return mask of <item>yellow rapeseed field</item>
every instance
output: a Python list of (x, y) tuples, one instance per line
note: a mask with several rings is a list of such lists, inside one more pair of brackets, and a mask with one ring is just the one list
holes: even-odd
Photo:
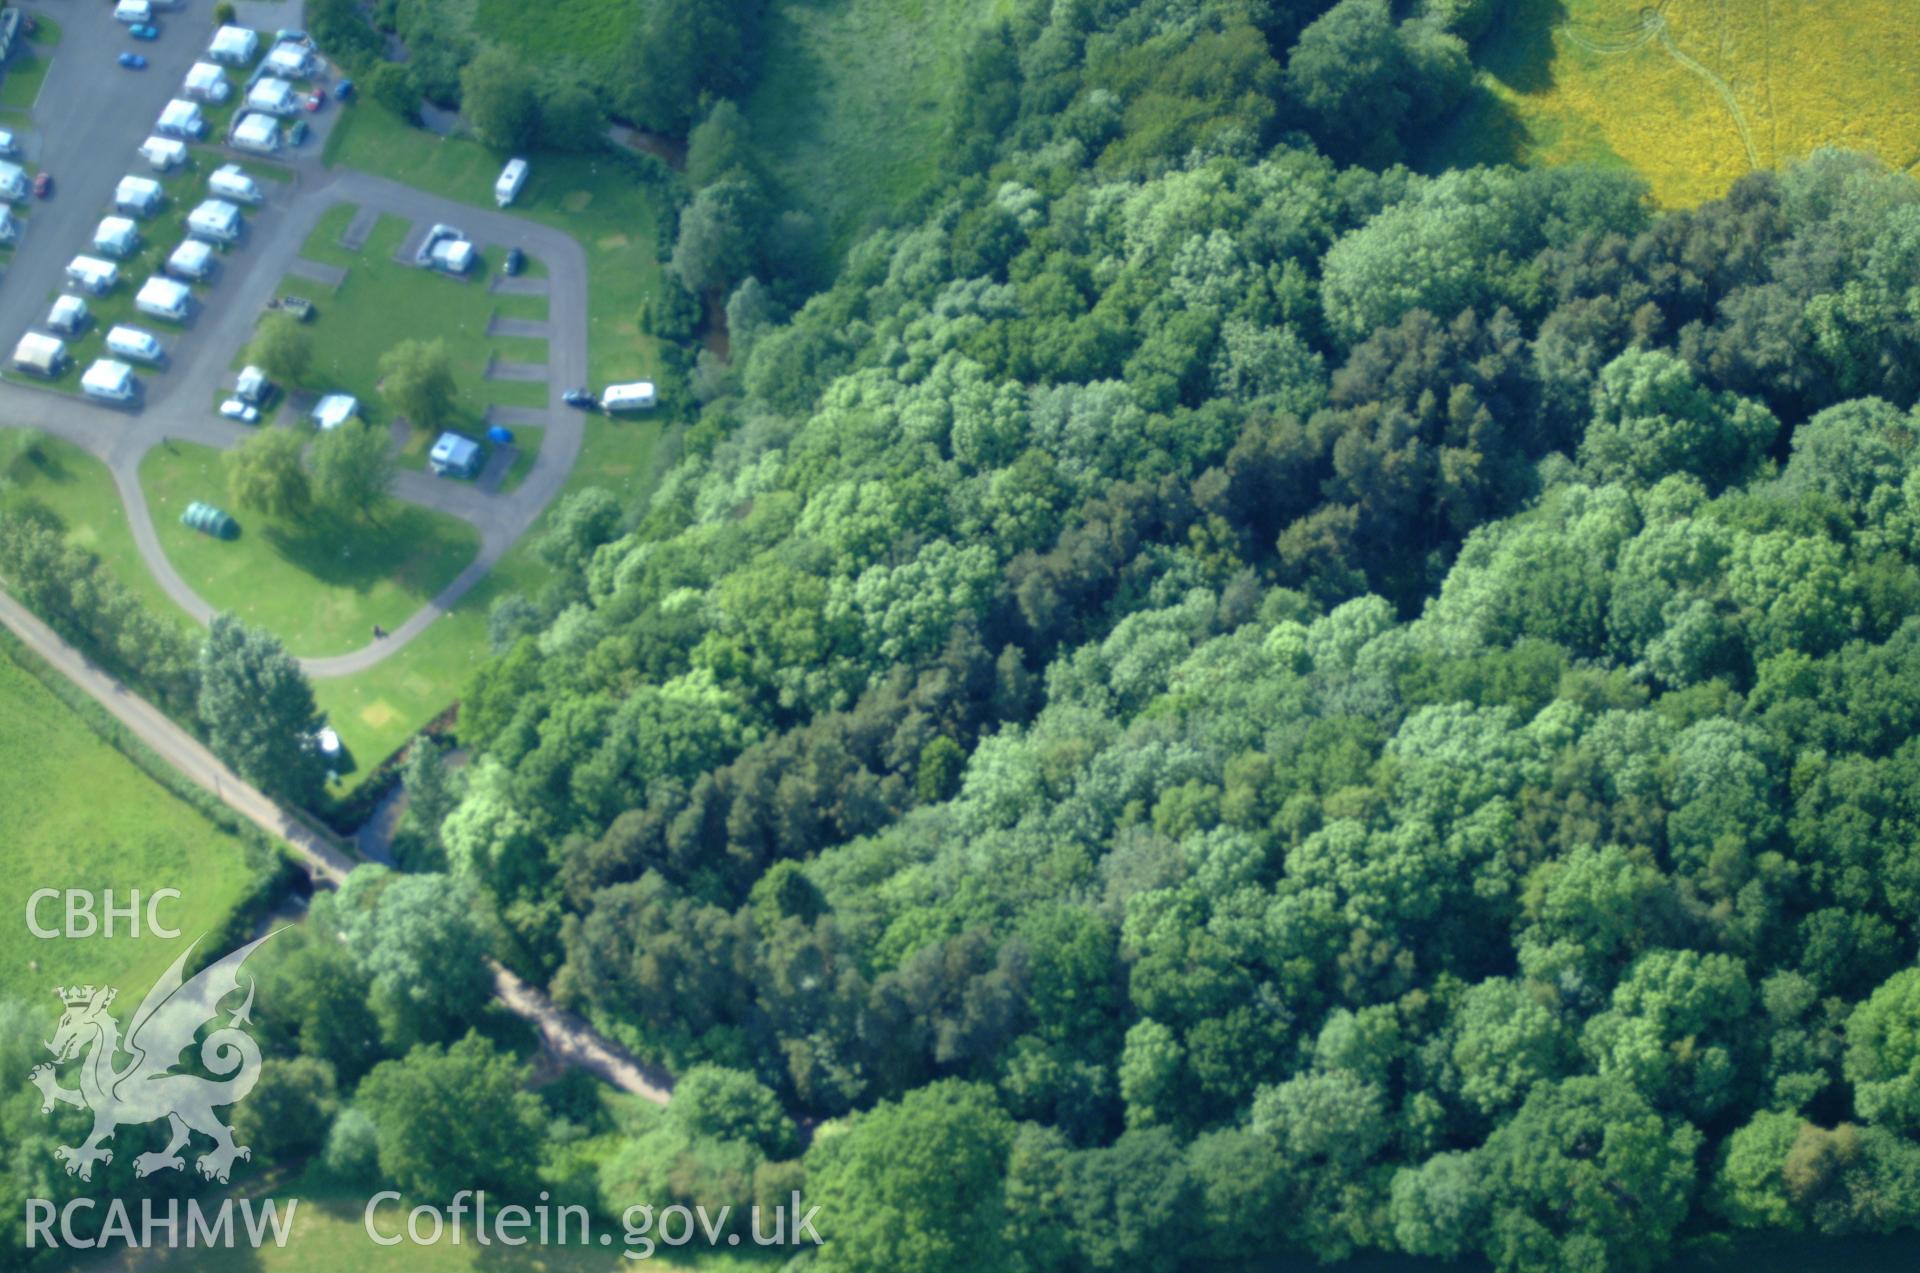
[(1896, 168), (1920, 172), (1920, 2), (1901, 0), (1513, 0), (1505, 18), (1476, 52), (1483, 69), (1474, 100), (1444, 135), (1433, 158), (1437, 163), (1502, 159), (1520, 162), (1597, 162), (1630, 165), (1648, 180), (1662, 205), (1688, 205), (1717, 196), (1754, 167), (1777, 167), (1824, 145), (1841, 145), (1875, 154)]

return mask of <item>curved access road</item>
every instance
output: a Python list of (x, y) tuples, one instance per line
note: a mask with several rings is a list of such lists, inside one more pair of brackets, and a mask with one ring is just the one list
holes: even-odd
[[(137, 471), (146, 452), (170, 439), (230, 449), (251, 431), (212, 412), (217, 393), (230, 382), (229, 360), (250, 340), (254, 323), (327, 210), (343, 202), (417, 223), (455, 223), (485, 248), (520, 248), (549, 267), (548, 395), (542, 448), (520, 486), (508, 493), (487, 494), (470, 485), (406, 471), (396, 479), (395, 497), (462, 519), (479, 531), (477, 557), (449, 584), (389, 636), (345, 655), (301, 660), (315, 679), (362, 673), (406, 646), (478, 583), (558, 495), (578, 458), (584, 434), (583, 418), (560, 401), (565, 389), (587, 383), (587, 261), (580, 244), (563, 232), (488, 208), (473, 207), (356, 171), (326, 169), (319, 160), (323, 138), (342, 114), (337, 106), (312, 117), (314, 142), (276, 157), (293, 174), (290, 182), (262, 181), (268, 199), (248, 213), (248, 234), (224, 259), (200, 312), (171, 338), (173, 365), (141, 377), (146, 394), (135, 410), (120, 410), (14, 378), (0, 383), (0, 422), (36, 429), (75, 443), (107, 463), (126, 508), (134, 540), (150, 572), (173, 600), (202, 623), (214, 609), (183, 580), (162, 549)], [(25, 227), (0, 284), (0, 357), (41, 320), (72, 256), (87, 251), (120, 177), (146, 168), (136, 149), (202, 49), (213, 0), (177, 0), (162, 25), (162, 37), (144, 48), (150, 67), (130, 74), (113, 65), (126, 33), (107, 7), (58, 8), (63, 30), (28, 127), (18, 127), (24, 158), (56, 175), (53, 197), (25, 208)], [(443, 279), (422, 280), (425, 286), (456, 286)]]
[[(152, 575), (173, 600), (202, 623), (210, 620), (214, 609), (185, 582), (162, 549), (138, 472), (147, 451), (172, 439), (231, 449), (251, 430), (213, 414), (210, 406), (228, 376), (228, 359), (249, 340), (255, 317), (277, 289), (325, 212), (341, 202), (416, 222), (455, 222), (482, 246), (519, 249), (545, 263), (549, 271), (548, 397), (542, 446), (523, 482), (511, 492), (487, 494), (470, 485), (406, 471), (396, 481), (396, 497), (465, 520), (480, 533), (480, 547), (474, 559), (453, 581), (389, 636), (348, 654), (301, 661), (314, 678), (344, 677), (363, 672), (404, 647), (450, 609), (489, 572), (557, 496), (577, 460), (585, 434), (583, 416), (560, 401), (562, 392), (587, 381), (587, 265), (585, 253), (573, 238), (546, 225), (448, 200), (357, 171), (300, 171), (287, 207), (261, 210), (252, 240), (236, 251), (196, 326), (177, 337), (186, 354), (165, 373), (144, 378), (148, 393), (136, 411), (118, 409), (14, 380), (0, 384), (0, 420), (55, 435), (83, 447), (107, 463), (125, 505), (134, 539)], [(10, 340), (36, 320), (45, 298), (13, 292), (0, 303), (0, 337)]]

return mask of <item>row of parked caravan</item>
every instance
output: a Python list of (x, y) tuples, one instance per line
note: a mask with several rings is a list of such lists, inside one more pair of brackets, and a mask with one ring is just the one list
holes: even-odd
[[(71, 360), (66, 343), (84, 335), (94, 321), (85, 298), (109, 295), (121, 283), (121, 263), (138, 255), (145, 241), (142, 223), (158, 214), (167, 202), (163, 186), (153, 177), (129, 174), (116, 185), (112, 212), (97, 224), (89, 251), (73, 258), (65, 271), (70, 293), (57, 299), (42, 322), (47, 332), (30, 331), (16, 344), (14, 366), (46, 378), (61, 375)], [(264, 198), (258, 182), (237, 164), (227, 164), (209, 176), (209, 196), (187, 215), (187, 237), (172, 249), (161, 272), (145, 279), (133, 301), (139, 313), (167, 322), (183, 322), (192, 314), (192, 284), (211, 278), (219, 246), (237, 243), (246, 229), (242, 207), (259, 204)], [(80, 389), (89, 397), (119, 403), (131, 402), (140, 391), (132, 364), (164, 365), (167, 351), (156, 334), (131, 324), (115, 324), (104, 335), (107, 356), (93, 362), (81, 376)], [(154, 168), (165, 169), (185, 159), (163, 144), (170, 139), (155, 135), (140, 148)]]

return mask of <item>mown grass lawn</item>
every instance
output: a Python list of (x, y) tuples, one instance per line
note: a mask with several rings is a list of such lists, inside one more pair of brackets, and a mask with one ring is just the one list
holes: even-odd
[[(191, 940), (219, 926), (252, 891), (255, 875), (244, 846), (150, 779), (7, 655), (0, 651), (0, 843), (4, 843), (6, 868), (0, 871), (0, 904), (9, 920), (0, 926), (0, 994), (15, 995), (57, 1016), (52, 988), (73, 982), (116, 985), (134, 1002)], [(181, 890), (181, 900), (162, 904), (161, 918), (183, 932), (178, 940), (151, 937), (144, 930), (138, 939), (44, 940), (31, 935), (25, 923), (27, 899), (38, 888), (113, 889), (120, 900), (135, 888), (145, 896), (167, 886)], [(55, 920), (53, 905), (42, 902), (41, 922)]]
[(148, 571), (133, 540), (123, 502), (105, 464), (72, 443), (27, 430), (0, 427), (0, 510), (32, 502), (54, 513), (63, 525), (68, 541), (96, 555), (155, 615), (176, 617), (187, 628), (197, 628), (190, 616), (174, 604)]
[[(280, 520), (233, 506), (227, 496), (226, 471), (220, 450), (187, 443), (167, 441), (144, 457), (140, 474), (164, 551), (186, 582), (215, 609), (230, 611), (275, 633), (297, 656), (316, 657), (348, 652), (369, 643), (373, 624), (395, 629), (444, 587), (478, 554), (479, 534), (460, 520), (393, 500), (372, 521), (316, 512), (305, 520)], [(179, 514), (195, 499), (215, 503), (233, 513), (242, 527), (238, 540), (222, 542), (179, 525)]]
[(978, 31), (1012, 14), (1012, 0), (777, 0), (768, 10), (763, 70), (745, 106), (758, 147), (793, 201), (817, 211), (831, 231), (836, 249), (844, 250), (877, 214), (899, 206), (935, 175), (947, 104), (956, 92), (965, 54)]
[[(303, 276), (288, 276), (278, 294), (303, 296), (315, 302), (317, 313), (307, 328), (315, 341), (314, 387), (351, 393), (360, 399), (364, 416), (382, 425), (391, 417), (378, 391), (380, 359), (403, 339), (444, 340), (460, 390), (459, 415), (453, 426), (478, 438), (485, 429), (482, 419), (487, 405), (545, 407), (550, 393), (546, 381), (497, 381), (484, 378), (489, 359), (545, 363), (549, 352), (545, 340), (487, 335), (498, 299), (486, 290), (485, 276), (461, 279), (399, 263), (392, 258), (409, 227), (405, 219), (382, 216), (359, 251), (343, 248), (338, 240), (358, 209), (342, 204), (325, 214), (302, 251), (307, 258), (347, 269), (347, 276), (336, 290)], [(533, 297), (543, 308), (537, 315), (522, 308), (512, 316), (544, 317), (544, 299)]]
[[(589, 313), (589, 364), (595, 385), (656, 376), (659, 368), (656, 342), (640, 332), (637, 320), (640, 305), (657, 294), (660, 282), (658, 225), (662, 212), (659, 195), (637, 182), (621, 162), (612, 156), (542, 154), (533, 157), (528, 182), (510, 212), (570, 233), (586, 249), (590, 276)], [(474, 206), (493, 208), (493, 187), (503, 160), (477, 143), (461, 137), (443, 138), (412, 126), (375, 101), (354, 102), (327, 139), (326, 162), (371, 172)]]

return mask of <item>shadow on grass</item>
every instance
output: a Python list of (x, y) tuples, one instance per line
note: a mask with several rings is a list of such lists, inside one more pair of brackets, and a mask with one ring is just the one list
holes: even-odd
[(352, 518), (319, 510), (301, 520), (268, 523), (259, 533), (286, 561), (325, 585), (364, 594), (388, 580), (425, 600), (437, 585), (437, 568), (451, 556), (465, 553), (469, 547), (459, 536), (460, 522), (439, 518), (415, 506), (390, 501), (372, 518)]
[(1569, 18), (1564, 0), (1510, 0), (1508, 8), (1474, 50), (1474, 59), (1480, 67), (1513, 91), (1525, 94), (1548, 92), (1554, 85), (1551, 65), (1555, 55), (1553, 32)]

